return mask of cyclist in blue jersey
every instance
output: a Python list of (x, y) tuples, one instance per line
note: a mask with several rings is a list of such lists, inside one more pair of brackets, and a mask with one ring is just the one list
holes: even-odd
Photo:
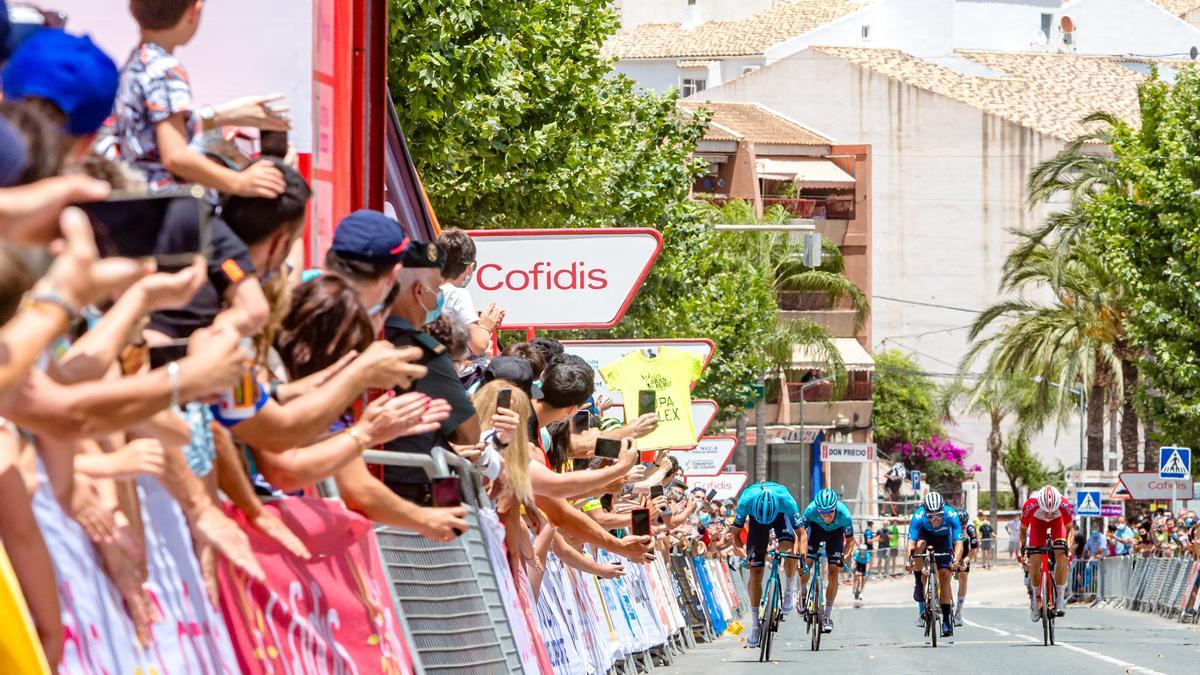
[(854, 568), (853, 587), (854, 596), (855, 600), (861, 600), (861, 594), (865, 587), (867, 580), (872, 553), (866, 543), (858, 545), (853, 555)]
[(924, 627), (925, 602), (923, 592), (925, 581), (923, 575), (924, 559), (913, 559), (914, 554), (923, 555), (931, 545), (935, 553), (952, 555), (937, 558), (936, 563), (939, 582), (939, 593), (943, 622), (941, 633), (943, 637), (953, 636), (953, 618), (950, 581), (952, 567), (957, 568), (962, 551), (963, 534), (958, 513), (952, 506), (946, 504), (938, 492), (930, 492), (925, 496), (922, 507), (911, 516), (905, 570), (914, 572), (915, 580), (914, 599), (918, 602), (919, 614), (916, 626)]
[[(799, 521), (799, 510), (795, 500), (785, 487), (777, 483), (764, 481), (750, 486), (743, 491), (737, 504), (730, 536), (737, 546), (736, 533), (748, 524), (748, 528), (745, 551), (750, 570), (748, 592), (754, 612), (751, 616), (757, 616), (761, 598), (764, 569), (770, 534), (774, 532), (779, 549), (786, 552), (789, 546), (793, 547), (796, 539), (795, 531)], [(795, 592), (797, 568), (795, 559), (788, 559), (783, 562), (786, 579), (783, 595), (783, 611), (790, 613)], [(760, 623), (755, 620), (748, 643), (751, 648), (757, 647), (761, 636)]]
[[(828, 632), (833, 630), (832, 610), (838, 591), (838, 576), (843, 563), (843, 553), (847, 541), (851, 547), (856, 546), (852, 517), (847, 507), (832, 489), (825, 488), (819, 491), (801, 515), (801, 539), (797, 550), (805, 550), (810, 554), (816, 554), (824, 542), (827, 559), (826, 601), (823, 620), (823, 631)], [(805, 569), (802, 575), (801, 594), (802, 598), (807, 587), (809, 570)]]
[(963, 536), (962, 555), (957, 574), (958, 589), (954, 617), (954, 627), (960, 627), (964, 625), (962, 613), (968, 588), (968, 578), (971, 568), (971, 564), (976, 553), (980, 546), (978, 531), (969, 514), (965, 511), (959, 509), (958, 513)]

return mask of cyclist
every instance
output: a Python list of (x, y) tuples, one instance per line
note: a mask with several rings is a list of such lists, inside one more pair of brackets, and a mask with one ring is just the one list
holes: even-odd
[(942, 637), (953, 636), (953, 628), (950, 584), (952, 568), (961, 555), (963, 537), (957, 511), (946, 503), (938, 492), (930, 492), (924, 497), (922, 506), (911, 516), (905, 570), (914, 572), (915, 579), (914, 598), (918, 602), (919, 615), (916, 623), (918, 627), (925, 627), (924, 579), (922, 575), (925, 560), (914, 558), (914, 554), (924, 554), (931, 545), (935, 553), (948, 554), (952, 556), (936, 558), (937, 573), (939, 581), (939, 599), (942, 611), (943, 623), (941, 630)]
[(872, 553), (867, 545), (864, 543), (858, 545), (853, 556), (855, 566), (853, 586), (855, 600), (860, 600), (862, 592), (865, 588)]
[[(846, 542), (852, 547), (856, 546), (852, 517), (847, 507), (832, 489), (826, 488), (819, 491), (805, 509), (798, 526), (801, 536), (797, 551), (806, 549), (809, 555), (815, 555), (823, 542), (828, 561), (827, 572), (826, 601), (823, 614), (823, 632), (829, 632), (833, 630), (832, 610), (838, 591), (838, 575), (843, 563), (843, 553)], [(802, 572), (801, 597), (805, 595), (808, 581), (809, 565)], [(797, 610), (803, 611), (803, 600)]]
[(979, 534), (973, 521), (965, 511), (959, 511), (960, 525), (963, 531), (964, 541), (962, 556), (959, 562), (959, 570), (957, 574), (958, 592), (953, 621), (955, 627), (963, 627), (962, 612), (968, 587), (968, 576), (971, 569), (971, 564), (977, 555), (980, 544)]
[[(750, 575), (747, 589), (754, 612), (752, 616), (757, 617), (762, 591), (762, 582), (770, 534), (774, 533), (780, 551), (786, 551), (788, 545), (795, 546), (796, 535), (795, 531), (800, 523), (798, 505), (786, 488), (778, 483), (764, 481), (753, 485), (743, 491), (738, 501), (730, 536), (739, 531), (749, 522), (746, 545), (746, 556), (749, 561)], [(796, 584), (797, 568), (796, 559), (786, 559), (783, 564), (786, 578), (782, 610), (789, 613), (792, 609)], [(761, 625), (755, 620), (748, 643), (751, 648), (757, 647), (761, 638)]]
[(1048, 542), (1047, 534), (1054, 549), (1055, 564), (1054, 577), (1056, 596), (1056, 616), (1063, 616), (1069, 567), (1067, 559), (1067, 541), (1071, 540), (1074, 514), (1072, 505), (1054, 486), (1046, 485), (1028, 498), (1023, 507), (1018, 538), (1021, 543), (1021, 561), (1025, 562), (1032, 593), (1031, 602), (1031, 618), (1035, 623), (1041, 620), (1039, 609), (1043, 554), (1033, 553), (1026, 556), (1026, 540), (1029, 547), (1045, 547)]

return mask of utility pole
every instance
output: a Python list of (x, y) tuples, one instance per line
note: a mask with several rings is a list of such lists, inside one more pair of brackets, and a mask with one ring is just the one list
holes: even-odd
[(766, 414), (765, 391), (765, 375), (759, 377), (755, 387), (757, 396), (755, 411), (756, 436), (755, 453), (755, 481), (767, 481), (768, 469), (768, 459), (766, 447)]

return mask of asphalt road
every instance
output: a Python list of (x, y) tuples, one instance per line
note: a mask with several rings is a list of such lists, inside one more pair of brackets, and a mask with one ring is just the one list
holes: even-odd
[(693, 675), (704, 672), (736, 675), (814, 667), (830, 673), (940, 673), (1051, 674), (1056, 675), (1124, 673), (1196, 675), (1200, 672), (1200, 630), (1148, 615), (1121, 610), (1070, 606), (1066, 616), (1057, 620), (1057, 646), (1043, 647), (1041, 626), (1030, 621), (1020, 573), (1014, 568), (973, 572), (964, 617), (967, 625), (957, 628), (955, 637), (941, 640), (934, 650), (914, 623), (916, 610), (911, 598), (912, 580), (876, 582), (865, 590), (861, 607), (854, 607), (849, 589), (843, 585), (834, 611), (835, 631), (822, 637), (821, 652), (811, 653), (802, 620), (794, 615), (785, 621), (772, 648), (772, 664), (759, 664), (757, 650), (744, 648), (749, 627), (741, 637), (726, 635), (712, 644), (698, 646), (659, 672)]

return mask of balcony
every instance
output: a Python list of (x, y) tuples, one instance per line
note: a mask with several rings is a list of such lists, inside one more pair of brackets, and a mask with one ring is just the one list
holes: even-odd
[(795, 218), (819, 220), (853, 220), (855, 216), (855, 201), (853, 196), (820, 196), (798, 197), (765, 196), (762, 198), (764, 211), (776, 205), (780, 206)]
[(856, 316), (849, 299), (843, 298), (831, 303), (824, 293), (796, 292), (785, 292), (777, 294), (780, 319), (784, 322), (806, 320), (823, 327), (834, 337), (853, 337), (857, 335)]
[[(806, 394), (804, 408), (804, 423), (806, 427), (819, 426), (845, 427), (850, 426), (865, 426), (871, 419), (873, 403), (871, 400), (844, 400), (828, 402), (810, 402), (807, 395), (814, 393), (810, 389)], [(778, 423), (780, 410), (777, 402), (766, 405), (767, 424)], [(800, 420), (800, 405), (797, 401), (790, 404), (788, 424), (798, 424)]]

